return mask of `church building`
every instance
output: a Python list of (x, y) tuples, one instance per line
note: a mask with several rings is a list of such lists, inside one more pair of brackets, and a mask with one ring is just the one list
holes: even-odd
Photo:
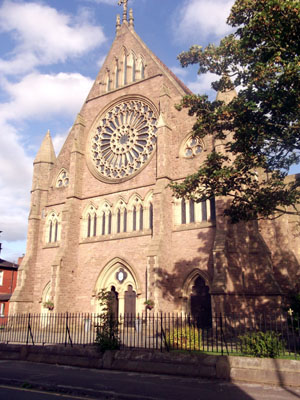
[[(191, 313), (208, 321), (212, 313), (219, 312), (227, 313), (281, 307), (282, 299), (291, 289), (298, 290), (300, 249), (297, 222), (294, 216), (285, 216), (273, 221), (232, 224), (222, 215), (227, 199), (217, 198), (199, 202), (175, 198), (168, 185), (196, 172), (210, 150), (218, 144), (209, 136), (204, 141), (192, 138), (193, 117), (189, 117), (186, 110), (177, 111), (174, 106), (191, 91), (160, 61), (135, 32), (133, 12), (127, 9), (127, 1), (123, 1), (123, 17), (117, 16), (115, 40), (60, 152), (56, 157), (49, 131), (45, 136), (34, 162), (26, 254), (19, 269), (16, 289), (10, 301), (10, 312), (49, 312), (50, 307), (55, 312), (99, 312), (97, 295), (102, 288), (111, 291), (119, 314), (145, 312), (145, 302), (154, 304), (153, 312)], [(219, 99), (229, 102), (235, 92), (217, 94)]]

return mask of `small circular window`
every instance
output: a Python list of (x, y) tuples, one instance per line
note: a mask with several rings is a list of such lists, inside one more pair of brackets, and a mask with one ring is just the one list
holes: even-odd
[(185, 142), (181, 152), (183, 157), (190, 158), (197, 156), (202, 153), (203, 149), (203, 146), (199, 138), (195, 138), (191, 136)]
[(67, 170), (62, 170), (59, 174), (56, 183), (56, 187), (60, 188), (65, 187), (67, 187), (69, 183), (69, 179), (68, 174), (66, 171)]

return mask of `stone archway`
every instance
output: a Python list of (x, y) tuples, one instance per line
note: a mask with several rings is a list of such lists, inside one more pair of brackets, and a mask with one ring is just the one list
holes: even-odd
[[(143, 301), (139, 296), (141, 293), (141, 286), (133, 269), (126, 261), (118, 258), (116, 258), (109, 262), (100, 273), (95, 286), (95, 293), (99, 293), (103, 289), (112, 291), (116, 298), (118, 313), (119, 316), (128, 313), (141, 313), (144, 307)], [(101, 311), (100, 305), (97, 305), (96, 310), (97, 312)]]
[(208, 277), (204, 272), (197, 269), (193, 271), (188, 277), (185, 282), (183, 289), (183, 297), (186, 303), (185, 310), (192, 318), (199, 328), (210, 328), (212, 325), (212, 311), (211, 298)]
[(190, 296), (190, 309), (191, 315), (193, 319), (196, 323), (198, 327), (205, 328), (210, 328), (212, 324), (211, 295), (210, 297), (209, 289), (204, 280), (200, 275), (195, 279)]

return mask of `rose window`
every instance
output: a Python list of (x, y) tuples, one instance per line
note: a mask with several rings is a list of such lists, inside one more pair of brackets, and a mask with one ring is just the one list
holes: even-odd
[(136, 174), (142, 167), (146, 165), (155, 149), (156, 145), (157, 118), (151, 105), (142, 100), (130, 100), (121, 102), (115, 105), (102, 116), (93, 132), (91, 140), (91, 158), (94, 166), (101, 177), (105, 179), (118, 181), (127, 179)]

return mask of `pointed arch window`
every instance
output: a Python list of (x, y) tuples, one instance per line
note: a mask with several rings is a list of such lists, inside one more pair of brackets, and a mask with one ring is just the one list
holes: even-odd
[(51, 243), (52, 241), (52, 237), (53, 223), (54, 222), (50, 221), (49, 228), (49, 233), (48, 242)]
[(126, 49), (124, 49), (123, 60), (123, 64), (124, 68), (123, 71), (123, 84), (126, 85), (127, 83), (127, 53)]
[(125, 207), (124, 211), (123, 220), (123, 232), (127, 232), (127, 210)]
[(54, 242), (57, 242), (58, 238), (58, 222), (56, 219), (55, 223), (55, 227), (54, 238)]
[(64, 169), (62, 169), (57, 178), (56, 183), (56, 187), (59, 188), (67, 187), (69, 184), (69, 173)]
[(201, 202), (202, 214), (202, 221), (207, 221), (207, 204), (206, 200), (205, 200)]
[(112, 215), (111, 211), (109, 211), (108, 218), (108, 234), (111, 234), (112, 228)]
[(189, 202), (189, 213), (190, 221), (188, 222), (193, 223), (195, 222), (195, 203), (193, 199), (190, 199)]
[(143, 211), (143, 207), (141, 204), (140, 209), (140, 213), (139, 218), (140, 216), (139, 226), (139, 228), (142, 232), (143, 228), (143, 213), (144, 215)]
[(91, 216), (92, 215), (88, 214), (88, 218), (87, 233), (87, 237), (90, 237), (91, 235)]
[(149, 210), (149, 227), (152, 231), (153, 229), (153, 205), (154, 204), (150, 203)]
[(136, 223), (137, 215), (136, 208), (134, 205), (133, 210), (133, 231), (136, 231)]
[(59, 241), (60, 239), (60, 222), (58, 217), (56, 213), (52, 212), (47, 219), (46, 227), (46, 242), (49, 243), (55, 243)]
[(97, 231), (97, 215), (95, 212), (94, 217), (94, 222), (93, 231), (93, 235), (95, 238)]
[(117, 233), (120, 233), (121, 229), (121, 211), (122, 210), (118, 209), (117, 214)]
[(186, 202), (184, 198), (181, 201), (181, 222), (182, 224), (186, 224)]
[(105, 211), (103, 211), (102, 214), (102, 235), (105, 235), (106, 222), (106, 218)]

